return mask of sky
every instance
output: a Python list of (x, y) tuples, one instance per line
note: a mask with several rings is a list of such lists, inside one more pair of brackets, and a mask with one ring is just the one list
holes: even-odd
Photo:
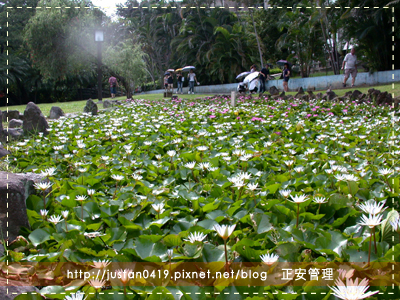
[(123, 4), (126, 2), (123, 0), (92, 0), (92, 3), (96, 6), (100, 7), (106, 14), (107, 15), (111, 17), (116, 13), (116, 5), (119, 4)]

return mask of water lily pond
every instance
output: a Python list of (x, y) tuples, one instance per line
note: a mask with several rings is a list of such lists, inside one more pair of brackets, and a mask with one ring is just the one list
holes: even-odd
[[(49, 181), (37, 185), (37, 194), (26, 199), (30, 227), (22, 232), (27, 241), (24, 247), (10, 248), (8, 260), (12, 262), (107, 262), (94, 268), (106, 268), (108, 262), (220, 262), (224, 263), (255, 262), (350, 263), (398, 262), (400, 257), (399, 227), (399, 112), (387, 107), (375, 107), (371, 104), (292, 101), (240, 98), (237, 107), (229, 107), (229, 97), (218, 96), (190, 102), (181, 99), (164, 101), (128, 100), (119, 109), (101, 113), (97, 117), (85, 114), (50, 122), (50, 134), (32, 137), (12, 144), (8, 163), (27, 172), (43, 173)], [(121, 286), (106, 287), (110, 282), (95, 283), (78, 279), (70, 283), (61, 281), (56, 285), (41, 288), (41, 293), (49, 298), (61, 299), (80, 290), (89, 299), (168, 299), (339, 299), (340, 294), (327, 286), (300, 285), (236, 286), (219, 286), (217, 281), (204, 285), (152, 287), (121, 280)], [(371, 291), (381, 291), (370, 299), (394, 299), (400, 290), (378, 284), (384, 275), (373, 271), (361, 274), (361, 267), (355, 271), (361, 279), (368, 276)], [(392, 283), (399, 286), (398, 274)]]

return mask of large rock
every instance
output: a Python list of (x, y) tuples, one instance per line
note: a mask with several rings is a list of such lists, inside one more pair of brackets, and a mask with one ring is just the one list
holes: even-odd
[(31, 173), (22, 174), (22, 173), (15, 174), (0, 171), (0, 225), (5, 240), (13, 241), (19, 234), (20, 227), (29, 227), (29, 224), (27, 215), (25, 202), (29, 195), (35, 192), (34, 184), (45, 180), (42, 175)]
[(326, 93), (323, 97), (323, 99), (326, 95), (326, 100), (330, 100), (329, 101), (334, 99), (336, 96), (337, 98), (337, 96), (334, 91), (329, 90), (328, 89)]
[[(12, 119), (19, 119), (19, 111), (17, 110), (10, 110), (7, 112), (8, 111), (3, 111), (2, 120), (4, 122), (8, 122)], [(8, 121), (7, 119), (8, 117)]]
[(47, 128), (49, 127), (47, 121), (45, 117), (38, 106), (34, 103), (33, 102), (29, 102), (26, 107), (25, 111), (24, 112), (24, 116), (23, 129), (24, 133), (35, 133), (40, 132), (47, 133)]
[(296, 100), (298, 98), (301, 98), (302, 95), (304, 95), (304, 91), (302, 87), (301, 86), (298, 90), (297, 94), (295, 96)]
[(23, 121), (18, 119), (11, 119), (9, 122), (8, 127), (11, 128), (19, 128), (23, 126)]
[(279, 95), (279, 90), (275, 87), (277, 86), (272, 86), (269, 88), (269, 92), (272, 96)]
[(60, 107), (54, 106), (53, 105), (50, 111), (49, 118), (52, 119), (58, 119), (62, 116), (64, 116), (64, 112), (63, 111)]
[[(6, 134), (4, 132), (2, 122), (0, 122), (0, 143), (5, 143), (6, 141)], [(3, 114), (1, 110), (0, 111), (0, 120), (2, 120), (2, 114)]]
[(98, 113), (98, 108), (96, 103), (91, 99), (89, 99), (89, 101), (88, 99), (84, 108), (84, 112), (87, 113), (91, 113), (93, 115), (97, 115)]
[(360, 98), (359, 97), (363, 94), (362, 92), (358, 90), (354, 90), (352, 93), (351, 98), (351, 100), (355, 100)]
[(24, 134), (23, 136), (24, 132), (23, 129), (19, 128), (9, 128), (6, 130), (7, 129), (3, 130), (3, 131), (6, 137), (8, 136), (8, 141), (14, 140), (18, 140), (23, 138)]
[(108, 108), (113, 106), (113, 102), (112, 102), (109, 100), (105, 100), (103, 103), (103, 108)]
[(4, 148), (1, 144), (0, 147), (0, 158), (5, 156), (7, 155), (12, 153), (7, 150), (5, 149)]
[(4, 300), (11, 300), (15, 299), (18, 295), (25, 293), (31, 294), (32, 292), (32, 296), (35, 293), (39, 294), (39, 290), (35, 286), (31, 286), (27, 283), (17, 280), (12, 280), (0, 277), (0, 289), (1, 299)]

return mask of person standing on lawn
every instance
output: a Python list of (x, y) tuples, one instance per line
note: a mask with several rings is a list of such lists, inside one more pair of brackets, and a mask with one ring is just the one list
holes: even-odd
[(167, 83), (168, 81), (168, 93), (169, 91), (173, 92), (173, 78), (171, 74), (168, 76)]
[(269, 65), (267, 63), (264, 68), (262, 68), (259, 75), (260, 87), (260, 95), (267, 90), (265, 88), (267, 78), (268, 79), (270, 79)]
[(189, 83), (189, 89), (188, 94), (192, 93), (193, 95), (194, 93), (194, 85), (196, 81), (198, 85), (198, 83), (197, 80), (196, 75), (193, 71), (193, 69), (191, 69), (188, 75)]
[(117, 80), (114, 76), (111, 76), (109, 79), (110, 88), (111, 98), (115, 98), (116, 94), (116, 88), (119, 86)]
[(344, 76), (343, 87), (346, 87), (346, 83), (351, 73), (352, 79), (352, 87), (354, 86), (356, 75), (357, 77), (357, 57), (355, 54), (355, 49), (353, 46), (350, 53), (346, 54), (342, 66), (342, 71), (344, 68)]
[(289, 66), (286, 62), (284, 65), (284, 69), (282, 75), (283, 73), (283, 87), (285, 92), (288, 92), (288, 83), (290, 76), (291, 73), (289, 69)]
[(164, 84), (165, 92), (167, 92), (168, 86), (168, 78), (169, 74), (165, 74), (164, 77)]
[(181, 72), (178, 72), (176, 76), (177, 76), (177, 94), (179, 94), (179, 89), (180, 91), (180, 93), (183, 94), (183, 90), (182, 89), (183, 85), (183, 81), (184, 77), (182, 76)]

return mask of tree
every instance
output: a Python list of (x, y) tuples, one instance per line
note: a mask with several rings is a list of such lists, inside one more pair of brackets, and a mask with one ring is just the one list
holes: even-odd
[[(43, 6), (50, 6), (55, 8), (43, 10), (38, 10), (36, 14), (31, 18), (25, 28), (25, 32), (24, 39), (28, 47), (30, 56), (34, 65), (39, 69), (46, 80), (52, 79), (57, 80), (61, 80), (66, 78), (67, 74), (75, 74), (92, 70), (96, 61), (96, 50), (94, 38), (94, 29), (100, 27), (103, 13), (97, 9), (86, 9), (87, 3), (68, 0), (41, 0), (38, 5)], [(82, 9), (70, 9), (64, 7), (78, 7)]]
[(127, 93), (127, 97), (130, 98), (135, 85), (136, 84), (144, 83), (145, 74), (145, 63), (142, 56), (146, 56), (141, 50), (141, 45), (136, 43), (136, 46), (132, 40), (127, 40), (122, 42), (121, 42), (116, 46), (110, 46), (105, 52), (105, 63), (108, 67), (121, 81)]
[(302, 77), (308, 77), (313, 63), (324, 59), (323, 51), (322, 51), (324, 42), (321, 39), (321, 32), (318, 20), (312, 13), (311, 7), (306, 9), (312, 5), (306, 1), (303, 1), (300, 6), (294, 7), (292, 11), (288, 11), (281, 19), (278, 23), (280, 30), (286, 29), (288, 32), (283, 33), (277, 41), (277, 46), (281, 47), (285, 46), (293, 53), (287, 58), (289, 59), (296, 58), (300, 68), (300, 73)]

